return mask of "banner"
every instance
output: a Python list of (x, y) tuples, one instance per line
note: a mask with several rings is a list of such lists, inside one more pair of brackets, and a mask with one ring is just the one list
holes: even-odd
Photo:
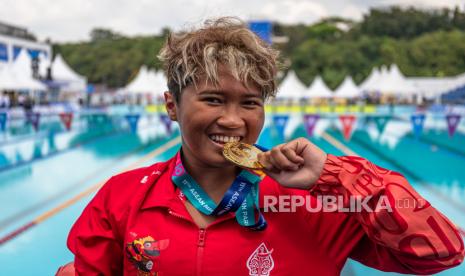
[(40, 159), (44, 156), (43, 155), (42, 149), (44, 140), (40, 139), (41, 140), (36, 140), (34, 143), (32, 158), (33, 160)]
[(32, 124), (33, 127), (35, 131), (37, 131), (39, 127), (40, 115), (40, 113), (34, 112), (27, 112), (26, 115), (26, 121)]
[(0, 115), (0, 131), (5, 131), (6, 129), (7, 113), (5, 112), (1, 112)]
[(172, 121), (167, 114), (160, 114), (160, 119), (165, 126), (168, 136), (172, 134), (172, 129), (171, 127)]
[(16, 60), (17, 57), (20, 53), (22, 49), (20, 46), (16, 46), (16, 44), (13, 48), (13, 60)]
[(48, 153), (56, 152), (57, 150), (56, 144), (55, 141), (55, 131), (52, 129), (50, 129), (47, 137), (48, 147)]
[(355, 115), (340, 115), (339, 118), (342, 125), (343, 135), (346, 140), (349, 140), (351, 136), (353, 127), (356, 119)]
[(385, 116), (381, 116), (373, 117), (374, 122), (380, 135), (383, 133), (386, 126), (389, 121), (390, 121), (391, 117), (390, 115), (383, 115)]
[(127, 120), (130, 127), (132, 133), (136, 133), (137, 132), (137, 128), (140, 117), (140, 114), (129, 114), (125, 116), (126, 120)]
[(422, 132), (425, 119), (425, 114), (414, 114), (412, 115), (411, 116), (411, 121), (413, 126), (413, 130), (416, 137), (418, 137), (420, 136)]
[(370, 115), (366, 115), (362, 117), (361, 122), (362, 128), (367, 128), (372, 121), (374, 120), (374, 116)]
[(275, 126), (281, 141), (285, 141), (285, 138), (284, 133), (287, 123), (289, 119), (289, 115), (275, 115), (273, 116), (273, 120), (274, 126)]
[(447, 114), (446, 117), (446, 119), (448, 127), (448, 132), (450, 137), (452, 137), (454, 134), (460, 121), (461, 117), (461, 115), (457, 114)]
[(73, 114), (68, 112), (66, 113), (60, 113), (59, 116), (67, 131), (68, 129), (68, 132), (71, 128), (73, 116)]
[(308, 137), (309, 137), (313, 136), (313, 132), (316, 124), (320, 117), (318, 114), (305, 114), (304, 117), (304, 124)]

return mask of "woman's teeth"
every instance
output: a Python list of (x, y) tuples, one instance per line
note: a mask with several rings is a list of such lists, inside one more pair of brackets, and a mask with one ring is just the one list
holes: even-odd
[(209, 138), (215, 142), (219, 143), (236, 142), (240, 141), (241, 137), (239, 136), (228, 136), (214, 135), (210, 135)]

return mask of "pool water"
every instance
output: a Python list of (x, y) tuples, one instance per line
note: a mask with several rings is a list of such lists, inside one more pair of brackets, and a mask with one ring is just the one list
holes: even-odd
[[(149, 160), (143, 158), (180, 135), (176, 128), (172, 134), (167, 133), (157, 116), (142, 116), (136, 133), (131, 132), (123, 116), (87, 115), (76, 118), (70, 131), (64, 130), (57, 118), (48, 118), (42, 122), (40, 130), (35, 132), (30, 125), (19, 122), (11, 125), (7, 133), (0, 134), (0, 238), (8, 234), (89, 188), (115, 174), (132, 166), (143, 166), (171, 158), (179, 148), (179, 144), (165, 149)], [(465, 198), (465, 128), (463, 121), (454, 137), (448, 137), (446, 125), (439, 121), (427, 121), (423, 134), (417, 138), (412, 132), (409, 120), (397, 118), (389, 122), (383, 134), (379, 134), (373, 124), (366, 124), (360, 119), (350, 141), (345, 141), (340, 131), (341, 126), (336, 118), (322, 118), (317, 124), (314, 135), (309, 139), (328, 153), (344, 155), (342, 151), (323, 137), (323, 133), (329, 134), (355, 153), (368, 159), (380, 166), (397, 171), (405, 175), (415, 189), (434, 206), (449, 217), (458, 226), (465, 230), (465, 203), (460, 199)], [(66, 247), (66, 238), (70, 228), (95, 193), (91, 193), (18, 235), (13, 239), (0, 246), (0, 275), (53, 275), (59, 266), (72, 260), (73, 256)], [(258, 143), (268, 148), (284, 142), (268, 115)], [(285, 140), (307, 136), (299, 114), (293, 114), (284, 132)], [(341, 275), (384, 275), (393, 273), (380, 272), (353, 261), (348, 261)], [(439, 275), (465, 275), (465, 264), (444, 272)]]

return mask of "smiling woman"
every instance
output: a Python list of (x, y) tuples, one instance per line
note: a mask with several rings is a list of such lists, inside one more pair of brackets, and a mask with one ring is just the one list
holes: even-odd
[[(178, 122), (183, 142), (180, 151), (170, 160), (114, 176), (102, 188), (86, 208), (71, 230), (67, 245), (75, 255), (74, 268), (70, 265), (59, 272), (74, 271), (80, 275), (274, 275), (338, 275), (349, 257), (381, 270), (420, 274), (434, 273), (462, 263), (464, 246), (457, 230), (449, 220), (427, 203), (418, 208), (385, 208), (373, 211), (362, 209), (354, 213), (327, 211), (311, 213), (305, 211), (303, 202), (292, 202), (296, 198), (307, 198), (311, 206), (317, 203), (317, 196), (341, 197), (340, 205), (346, 210), (350, 201), (361, 200), (370, 207), (382, 197), (388, 205), (399, 198), (426, 203), (401, 174), (383, 169), (360, 157), (339, 157), (328, 155), (305, 138), (299, 138), (256, 155), (264, 171), (258, 172), (240, 168), (229, 162), (222, 154), (226, 142), (255, 143), (264, 124), (264, 101), (276, 92), (275, 78), (277, 53), (236, 19), (222, 18), (216, 21), (208, 21), (203, 28), (170, 35), (159, 56), (163, 61), (169, 89), (165, 94), (166, 109), (171, 120)], [(266, 198), (278, 203), (291, 198), (291, 212), (262, 213)]]
[[(235, 167), (221, 156), (224, 142), (239, 141), (252, 144), (257, 140), (264, 123), (264, 106), (262, 96), (258, 88), (250, 83), (248, 89), (244, 84), (233, 77), (225, 68), (219, 70), (219, 83), (214, 85), (201, 79), (197, 86), (190, 85), (184, 89), (178, 104), (174, 99), (171, 93), (166, 92), (165, 97), (168, 114), (171, 118), (179, 123), (183, 140), (183, 157), (186, 161), (185, 165), (188, 171), (198, 172), (200, 177), (213, 177), (213, 174), (205, 174), (205, 168), (216, 168), (211, 172), (217, 175), (219, 180), (228, 175), (234, 178)], [(225, 188), (224, 193), (233, 179), (229, 179), (230, 183), (224, 184)], [(217, 188), (221, 182), (212, 181)], [(231, 171), (225, 174), (225, 169)], [(196, 175), (191, 173), (196, 180)], [(217, 168), (223, 168), (219, 172)]]

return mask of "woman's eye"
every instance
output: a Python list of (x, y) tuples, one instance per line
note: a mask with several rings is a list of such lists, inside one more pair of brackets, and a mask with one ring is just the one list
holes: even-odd
[(216, 98), (205, 98), (204, 100), (209, 103), (218, 104), (220, 104), (222, 101), (220, 99)]
[(245, 104), (243, 105), (250, 106), (260, 106), (260, 103), (256, 101), (247, 101), (243, 103)]

